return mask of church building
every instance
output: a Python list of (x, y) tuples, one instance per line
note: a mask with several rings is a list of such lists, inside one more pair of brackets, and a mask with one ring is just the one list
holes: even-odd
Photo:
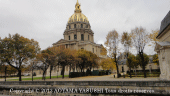
[[(53, 46), (57, 47), (61, 46), (65, 48), (68, 48), (72, 50), (78, 50), (83, 49), (87, 51), (90, 51), (95, 54), (101, 59), (99, 60), (98, 61), (99, 63), (102, 58), (106, 58), (108, 56), (104, 55), (101, 55), (103, 45), (101, 44), (96, 44), (94, 41), (94, 33), (91, 29), (91, 27), (87, 17), (82, 13), (81, 7), (78, 1), (78, 0), (77, 1), (76, 5), (75, 3), (75, 8), (74, 13), (69, 19), (67, 23), (66, 28), (63, 34), (64, 35), (64, 39), (61, 39), (55, 43), (53, 43)], [(69, 74), (68, 65), (67, 67), (66, 65), (64, 74), (67, 75)], [(52, 75), (56, 75), (56, 71), (54, 69), (52, 72)], [(48, 67), (47, 74), (48, 75), (50, 74), (49, 71), (50, 70)], [(97, 68), (98, 70), (102, 69), (99, 65)], [(61, 68), (59, 68), (58, 71), (59, 73), (61, 70)]]
[(82, 13), (81, 7), (78, 1), (78, 0), (77, 1), (77, 2), (75, 6), (74, 14), (70, 17), (67, 23), (66, 28), (63, 34), (64, 35), (64, 39), (61, 39), (57, 42), (52, 45), (55, 46), (65, 46), (65, 48), (73, 49), (77, 50), (82, 49), (93, 52), (94, 53), (98, 56), (102, 58), (101, 54), (100, 56), (101, 49), (103, 45), (101, 44), (96, 44), (94, 41), (94, 33), (91, 29), (91, 27), (87, 17)]

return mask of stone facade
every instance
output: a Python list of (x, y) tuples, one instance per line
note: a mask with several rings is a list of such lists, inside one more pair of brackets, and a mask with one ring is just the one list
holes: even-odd
[[(96, 54), (100, 59), (108, 57), (100, 54), (101, 50), (101, 48), (104, 46), (101, 44), (96, 44), (94, 41), (94, 33), (91, 29), (91, 27), (87, 17), (82, 13), (79, 2), (77, 0), (76, 6), (75, 4), (75, 9), (74, 13), (69, 19), (67, 23), (66, 28), (63, 34), (64, 35), (64, 39), (61, 39), (55, 43), (53, 43), (53, 46), (59, 47), (60, 46), (74, 50), (84, 49), (85, 50), (90, 51)], [(62, 68), (57, 69), (59, 70), (54, 70), (52, 71), (52, 75), (56, 75), (58, 71), (60, 76), (61, 70)], [(69, 68), (70, 67), (66, 66), (65, 73), (67, 76), (69, 73)], [(47, 75), (49, 75), (49, 71), (50, 69), (47, 70)], [(100, 65), (97, 69), (101, 69)], [(39, 73), (43, 73), (41, 72), (36, 72)], [(58, 68), (53, 68), (56, 69)], [(100, 63), (100, 60), (99, 61)]]
[[(129, 71), (129, 68), (126, 63), (127, 59), (126, 58), (125, 53), (121, 54), (118, 58), (118, 63), (119, 73), (122, 73), (122, 69), (124, 69), (124, 74), (128, 73), (126, 72)], [(154, 70), (154, 71), (161, 68), (158, 67), (160, 66), (154, 63), (153, 62), (153, 55), (150, 55), (149, 58), (149, 62), (146, 66), (145, 70), (152, 70), (150, 71)], [(143, 70), (139, 65), (138, 68), (134, 69), (136, 68), (131, 68), (131, 70), (137, 70), (142, 71)]]
[(170, 80), (170, 73), (169, 75), (170, 69), (170, 10), (168, 13), (162, 21), (161, 23), (160, 32), (159, 32), (157, 37), (156, 37), (159, 41), (160, 42), (156, 42), (155, 50), (158, 54), (159, 61), (161, 74), (160, 77), (161, 80)]
[(81, 49), (86, 49), (84, 50), (90, 51), (94, 53), (98, 56), (102, 58), (102, 57), (104, 58), (101, 54), (100, 56), (101, 48), (102, 48), (102, 44), (96, 44), (94, 41), (94, 33), (91, 29), (91, 27), (89, 22), (87, 18), (82, 12), (80, 8), (80, 4), (78, 2), (78, 0), (75, 6), (75, 9), (74, 14), (70, 17), (66, 26), (66, 28), (63, 34), (64, 35), (64, 39), (61, 39), (57, 42), (52, 45), (55, 46), (65, 46), (65, 48), (74, 49), (78, 50)]

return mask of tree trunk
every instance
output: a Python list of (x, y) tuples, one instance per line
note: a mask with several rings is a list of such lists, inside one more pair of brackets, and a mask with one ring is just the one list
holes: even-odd
[(116, 59), (116, 54), (114, 54), (115, 61), (117, 70), (117, 78), (119, 78), (119, 72), (118, 65)]
[(33, 80), (33, 67), (32, 69), (32, 82)]
[(19, 77), (19, 81), (22, 81), (21, 76), (21, 69), (19, 69), (18, 72)]
[(129, 66), (129, 72), (130, 78), (132, 78), (131, 73), (131, 62), (129, 58), (128, 59), (129, 53), (127, 53), (127, 59)]
[(65, 65), (62, 65), (62, 73), (61, 71), (62, 75), (63, 80), (64, 78), (64, 77)]
[(92, 75), (92, 72), (91, 71), (92, 67), (90, 67), (90, 75)]
[(43, 78), (42, 78), (45, 82), (45, 75), (46, 71), (43, 71)]
[(50, 69), (50, 80), (51, 78), (51, 74), (53, 67), (51, 64)]
[(143, 52), (140, 52), (140, 56), (142, 60), (142, 64), (143, 68), (144, 78), (146, 78), (146, 73), (145, 68), (144, 59)]
[(69, 70), (69, 74), (71, 71), (71, 65), (70, 63)]
[(130, 78), (132, 78), (131, 73), (131, 60), (128, 59), (129, 67), (130, 70), (129, 71)]
[(7, 67), (5, 65), (5, 83), (6, 81), (6, 77)]
[(130, 78), (132, 78), (131, 73), (131, 66), (129, 66), (130, 72), (129, 71)]
[(119, 78), (119, 72), (117, 62), (116, 62), (117, 74), (117, 78)]

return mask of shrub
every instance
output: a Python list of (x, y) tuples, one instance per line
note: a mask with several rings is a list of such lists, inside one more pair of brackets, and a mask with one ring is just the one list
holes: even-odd
[(94, 76), (99, 75), (99, 70), (93, 70), (92, 75), (96, 75)]
[(86, 76), (86, 73), (84, 72), (70, 72), (69, 74), (69, 78), (80, 77), (82, 76)]

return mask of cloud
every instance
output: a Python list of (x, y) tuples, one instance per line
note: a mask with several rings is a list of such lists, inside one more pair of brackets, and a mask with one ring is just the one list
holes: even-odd
[[(39, 42), (41, 49), (44, 49), (56, 42), (63, 37), (63, 33), (66, 27), (67, 22), (70, 16), (74, 13), (75, 5), (77, 0), (52, 0), (48, 1), (36, 0), (31, 1), (29, 0), (0, 0), (0, 37), (3, 38), (9, 34), (13, 34), (18, 33), (28, 38), (32, 38)], [(82, 13), (88, 17), (91, 27), (94, 33), (94, 41), (97, 43), (102, 43), (106, 41), (106, 36), (109, 31), (116, 29), (120, 35), (124, 31), (130, 31), (137, 26), (142, 26), (146, 28), (148, 32), (155, 29), (159, 29), (161, 20), (163, 19), (168, 12), (170, 8), (170, 0), (78, 0), (81, 5)], [(146, 52), (149, 54), (152, 54), (153, 48), (148, 47)]]

